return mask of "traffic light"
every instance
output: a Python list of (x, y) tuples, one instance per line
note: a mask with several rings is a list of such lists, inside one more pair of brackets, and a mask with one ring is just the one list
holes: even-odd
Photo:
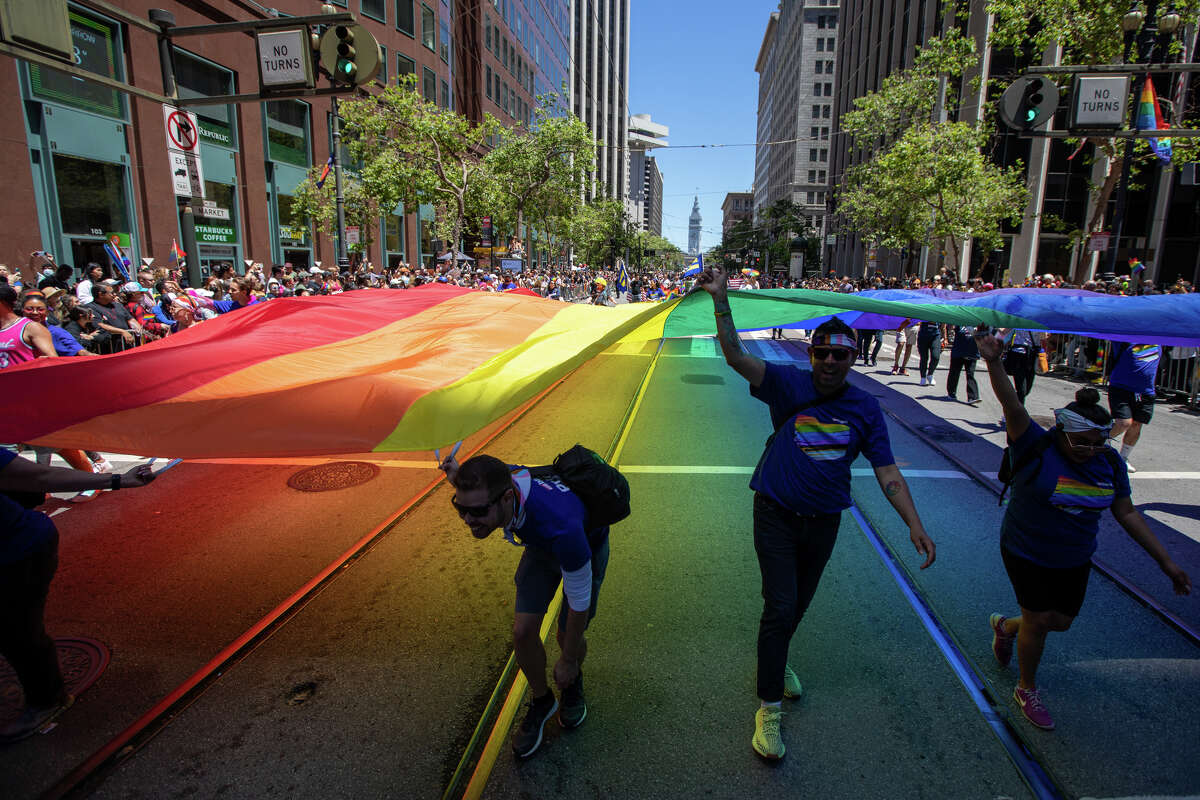
[(1043, 76), (1024, 76), (1011, 84), (1001, 97), (999, 110), (1001, 118), (1009, 127), (1019, 130), (1032, 130), (1042, 127), (1049, 122), (1057, 110), (1059, 103), (1059, 87), (1048, 78)]
[(320, 42), (321, 63), (336, 83), (352, 86), (365, 84), (373, 80), (378, 72), (381, 61), (378, 43), (365, 27), (355, 24), (338, 24), (330, 27), (322, 36)]

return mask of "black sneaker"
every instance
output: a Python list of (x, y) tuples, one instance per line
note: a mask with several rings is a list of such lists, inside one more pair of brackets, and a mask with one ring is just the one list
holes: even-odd
[(559, 711), (558, 718), (561, 726), (568, 729), (576, 728), (582, 724), (587, 714), (587, 707), (584, 699), (582, 674), (581, 671), (575, 681), (569, 686), (563, 690), (561, 707)]
[(544, 697), (531, 699), (525, 717), (512, 737), (512, 747), (515, 758), (526, 758), (534, 754), (542, 743), (544, 725), (558, 709), (558, 703), (552, 691), (547, 693)]

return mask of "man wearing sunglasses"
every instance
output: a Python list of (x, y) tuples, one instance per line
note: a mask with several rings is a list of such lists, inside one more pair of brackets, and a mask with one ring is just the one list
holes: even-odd
[[(456, 491), (451, 503), (475, 538), (483, 540), (500, 528), (506, 541), (524, 549), (514, 578), (517, 587), (513, 633), (515, 658), (529, 684), (531, 697), (524, 720), (511, 737), (514, 756), (527, 759), (541, 746), (544, 725), (557, 710), (560, 726), (570, 729), (580, 726), (586, 717), (581, 666), (588, 649), (584, 633), (596, 612), (599, 591), (609, 558), (608, 526), (587, 530), (584, 504), (567, 486), (553, 477), (532, 478), (527, 468), (509, 465), (489, 455), (476, 455), (459, 466), (452, 455), (439, 465)], [(561, 581), (564, 599), (556, 632), (561, 654), (553, 669), (554, 681), (562, 693), (561, 708), (546, 680), (546, 653), (540, 632), (543, 619)]]
[(858, 348), (854, 331), (836, 318), (820, 325), (813, 333), (809, 350), (810, 369), (759, 360), (742, 349), (727, 294), (728, 273), (722, 267), (709, 267), (698, 276), (698, 283), (713, 296), (717, 336), (727, 363), (750, 383), (750, 394), (768, 404), (776, 432), (769, 440), (749, 485), (754, 490), (753, 535), (761, 573), (764, 608), (760, 622), (757, 649), (758, 670), (757, 691), (761, 703), (756, 715), (752, 747), (763, 758), (777, 760), (786, 754), (780, 728), (782, 698), (797, 699), (803, 691), (798, 677), (787, 663), (789, 643), (814, 594), (834, 545), (842, 512), (851, 505), (851, 465), (861, 451), (869, 459), (883, 493), (907, 525), (916, 551), (925, 557), (922, 570), (935, 562), (935, 546), (923, 528), (906, 484), (891, 453), (887, 429), (878, 401), (870, 394), (848, 384), (847, 376)]

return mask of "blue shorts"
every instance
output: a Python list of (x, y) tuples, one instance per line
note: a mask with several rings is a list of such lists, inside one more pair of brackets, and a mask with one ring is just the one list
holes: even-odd
[[(562, 578), (561, 566), (552, 552), (543, 548), (526, 546), (514, 576), (516, 588), (516, 613), (545, 614)], [(600, 544), (592, 548), (592, 576), (591, 599), (588, 618), (589, 623), (596, 613), (599, 591), (605, 575), (609, 557), (608, 530), (604, 529)], [(565, 629), (569, 605), (564, 597), (558, 622), (560, 631)]]

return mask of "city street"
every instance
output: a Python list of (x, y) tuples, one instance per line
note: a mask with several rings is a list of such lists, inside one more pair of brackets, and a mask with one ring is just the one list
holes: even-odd
[[(864, 460), (855, 474), (855, 508), (844, 514), (833, 559), (791, 650), (806, 696), (785, 706), (786, 759), (774, 770), (751, 751), (759, 577), (750, 535), (751, 494), (745, 486), (770, 428), (766, 409), (723, 362), (711, 338), (634, 345), (619, 345), (581, 368), (486, 444), (486, 451), (516, 463), (544, 463), (577, 441), (617, 457), (632, 486), (634, 514), (612, 531), (612, 558), (589, 639), (587, 723), (573, 732), (549, 723), (544, 748), (526, 763), (514, 763), (505, 738), (481, 793), (486, 797), (934, 797), (1095, 796), (1200, 795), (1200, 652), (1192, 641), (1107, 577), (1093, 573), (1083, 612), (1070, 632), (1050, 636), (1040, 676), (1059, 729), (1045, 734), (1026, 723), (1011, 701), (1016, 668), (1001, 669), (991, 656), (987, 613), (1017, 611), (999, 556), (996, 494), (962, 468), (994, 474), (1000, 456), (999, 409), (986, 385), (978, 408), (945, 400), (945, 357), (934, 387), (918, 387), (914, 357), (907, 376), (890, 376), (890, 340), (875, 367), (856, 367), (851, 380), (879, 397), (888, 414), (892, 446), (939, 552), (936, 565), (925, 571)], [(450, 784), (509, 659), (514, 567), (521, 553), (496, 535), (478, 543), (454, 514), (444, 482), (411, 505), (438, 477), (431, 454), (354, 457), (380, 466), (379, 476), (351, 488), (307, 494), (288, 487), (287, 479), (319, 458), (250, 463), (184, 462), (146, 489), (48, 505), (62, 534), (61, 565), (51, 592), (47, 623), (53, 635), (95, 637), (113, 649), (110, 667), (49, 732), (0, 751), (0, 794), (35, 798), (69, 774), (327, 567), (357, 553), (175, 708), (160, 731), (80, 788), (94, 797), (440, 797)], [(1200, 521), (1193, 501), (1199, 476), (1186, 457), (1200, 441), (1193, 413), (1162, 403), (1137, 450), (1134, 501), (1194, 582), (1200, 577)], [(1200, 600), (1172, 596), (1168, 581), (1115, 524), (1105, 526), (1098, 557), (1185, 624), (1200, 629)], [(746, 346), (762, 358), (806, 364), (798, 331), (781, 343), (755, 332)], [(1027, 403), (1036, 418), (1070, 398), (1077, 384), (1042, 376)], [(465, 442), (461, 459), (491, 435)]]

